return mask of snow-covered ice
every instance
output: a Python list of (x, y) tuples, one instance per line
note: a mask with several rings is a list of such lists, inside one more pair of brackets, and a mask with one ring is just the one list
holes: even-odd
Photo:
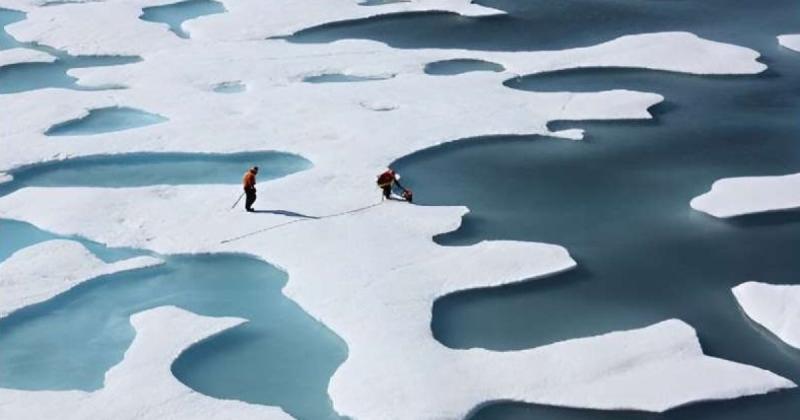
[[(764, 370), (704, 356), (692, 328), (679, 321), (670, 321), (643, 329), (578, 340), (523, 351), (451, 350), (434, 339), (429, 328), (434, 299), (460, 290), (501, 285), (543, 276), (572, 268), (575, 263), (562, 247), (527, 242), (493, 241), (462, 247), (444, 247), (431, 242), (431, 236), (456, 229), (467, 209), (459, 207), (420, 207), (389, 201), (352, 213), (285, 224), (290, 218), (272, 214), (252, 216), (229, 208), (231, 188), (223, 186), (163, 186), (121, 189), (83, 188), (27, 188), (0, 199), (0, 217), (21, 218), (54, 232), (79, 234), (105, 243), (152, 249), (161, 253), (212, 252), (241, 252), (253, 254), (288, 271), (290, 277), (284, 293), (337, 333), (348, 345), (348, 358), (331, 379), (330, 393), (338, 412), (359, 418), (461, 418), (479, 405), (499, 398), (580, 407), (661, 411), (691, 402), (750, 395), (793, 386), (791, 382)], [(325, 203), (290, 195), (296, 174), (260, 187), (271, 206), (315, 216), (327, 216)], [(43, 197), (67, 197), (55, 211), (31, 205)], [(112, 209), (88, 208), (83, 204), (101, 197), (115, 204)], [(171, 210), (191, 206), (198, 210), (188, 214)]]
[[(11, 110), (16, 124), (0, 126), (7, 152), (0, 156), (0, 170), (48, 160), (95, 154), (171, 151), (225, 153), (266, 149), (291, 151), (305, 156), (327, 172), (336, 171), (325, 163), (344, 161), (335, 151), (361, 157), (355, 163), (371, 172), (404, 155), (450, 140), (492, 134), (548, 134), (547, 121), (557, 120), (649, 118), (648, 108), (664, 99), (656, 94), (621, 90), (595, 93), (542, 93), (517, 91), (503, 86), (502, 82), (517, 75), (577, 67), (626, 66), (704, 74), (752, 74), (764, 70), (755, 51), (702, 39), (687, 33), (659, 33), (623, 37), (596, 46), (559, 51), (516, 53), (449, 50), (397, 50), (372, 41), (343, 41), (328, 45), (299, 45), (281, 41), (264, 41), (257, 44), (202, 44), (142, 53), (144, 62), (120, 66), (73, 69), (69, 72), (83, 86), (126, 86), (130, 89), (107, 91), (38, 90), (0, 98), (0, 107)], [(53, 124), (85, 115), (88, 110), (114, 106), (134, 108), (166, 117), (170, 122), (127, 132), (76, 139), (56, 144), (42, 134)], [(427, 76), (423, 70), (427, 63), (460, 57), (501, 63), (508, 71), (498, 73), (480, 72), (445, 77)], [(397, 75), (393, 78), (368, 83), (310, 84), (301, 82), (306, 77), (328, 73), (362, 76)], [(220, 95), (207, 88), (229, 80), (242, 80), (249, 88), (241, 95)], [(370, 112), (375, 104), (390, 104), (393, 112)], [(52, 106), (38, 106), (44, 100)]]
[(27, 247), (16, 252), (0, 264), (0, 319), (20, 308), (47, 300), (86, 281), (100, 276), (154, 266), (162, 262), (158, 259), (147, 256), (133, 258), (111, 263), (102, 262), (80, 243), (68, 240), (51, 240)]
[(49, 63), (55, 61), (56, 57), (48, 53), (42, 51), (25, 48), (11, 48), (13, 49), (0, 50), (0, 67), (26, 63)]
[(800, 350), (800, 286), (794, 285), (777, 285), (755, 282), (746, 282), (732, 289), (735, 297), (747, 316), (777, 336), (786, 343)]
[(692, 208), (720, 218), (726, 218), (748, 214), (774, 211), (789, 210), (800, 208), (800, 173), (791, 175), (726, 178), (716, 181), (710, 191), (694, 198), (691, 202)]
[[(330, 395), (340, 414), (363, 418), (428, 418), (463, 417), (480, 404), (499, 399), (582, 407), (660, 411), (692, 402), (751, 395), (794, 386), (790, 381), (758, 368), (704, 356), (692, 327), (673, 319), (642, 329), (578, 339), (523, 351), (452, 350), (433, 339), (430, 328), (432, 305), (437, 298), (461, 290), (502, 285), (550, 275), (575, 267), (571, 256), (559, 245), (495, 240), (462, 248), (435, 245), (432, 236), (457, 229), (466, 210), (462, 207), (419, 207), (396, 202), (378, 203), (373, 176), (395, 159), (449, 141), (498, 134), (549, 134), (578, 139), (579, 129), (549, 133), (550, 120), (650, 119), (649, 108), (663, 100), (662, 95), (624, 90), (588, 93), (515, 91), (502, 85), (505, 80), (525, 74), (584, 67), (633, 67), (696, 74), (754, 74), (765, 70), (756, 51), (679, 32), (630, 35), (592, 46), (559, 51), (507, 52), (425, 49), (401, 50), (373, 41), (340, 41), (329, 44), (294, 44), (274, 37), (325, 24), (392, 13), (415, 11), (447, 11), (471, 17), (503, 13), (465, 0), (423, 0), (364, 7), (353, 1), (223, 1), (227, 12), (184, 22), (193, 39), (178, 39), (163, 26), (139, 20), (142, 8), (170, 3), (162, 0), (133, 0), (38, 7), (33, 0), (0, 0), (0, 5), (26, 11), (27, 19), (6, 27), (20, 41), (37, 42), (77, 54), (138, 55), (144, 61), (123, 66), (72, 69), (68, 72), (84, 87), (123, 86), (128, 89), (93, 91), (50, 89), (0, 96), (0, 105), (16, 123), (0, 126), (3, 142), (0, 170), (11, 173), (20, 166), (81, 156), (161, 151), (219, 153), (272, 150), (298, 154), (312, 161), (315, 167), (259, 186), (260, 204), (323, 218), (303, 219), (268, 213), (253, 215), (229, 209), (239, 189), (223, 186), (159, 186), (139, 188), (24, 188), (0, 199), (0, 217), (23, 220), (60, 234), (76, 234), (113, 246), (130, 246), (163, 253), (238, 252), (254, 255), (289, 272), (285, 293), (346, 341), (350, 354), (331, 380)], [(241, 321), (200, 317), (175, 309), (157, 309), (132, 317), (138, 334), (123, 363), (108, 372), (106, 387), (96, 393), (1, 391), (0, 409), (13, 413), (72, 413), (102, 417), (104, 413), (141, 413), (143, 417), (241, 417), (283, 415), (276, 409), (204, 398), (182, 386), (169, 374), (168, 364), (190, 344)], [(169, 121), (140, 129), (54, 141), (43, 134), (53, 125), (107, 107), (129, 107), (164, 116)], [(455, 59), (481, 60), (501, 64), (504, 72), (476, 72), (444, 77), (424, 74), (427, 63)], [(362, 83), (304, 83), (305, 78), (327, 74), (389, 78)], [(238, 95), (221, 95), (209, 87), (236, 80), (248, 87)], [(119, 398), (136, 391), (137, 399)]]
[(788, 34), (786, 35), (780, 35), (778, 38), (780, 45), (793, 50), (800, 52), (800, 34)]
[(166, 306), (153, 309), (133, 315), (130, 321), (137, 333), (123, 360), (106, 373), (104, 387), (96, 392), (72, 391), (25, 391), (0, 389), (0, 419), (82, 419), (91, 418), (144, 420), (179, 419), (292, 419), (278, 408), (249, 404), (237, 401), (214, 399), (193, 391), (174, 378), (170, 369), (172, 362), (189, 346), (247, 321), (239, 318), (215, 318), (200, 316), (178, 308)]

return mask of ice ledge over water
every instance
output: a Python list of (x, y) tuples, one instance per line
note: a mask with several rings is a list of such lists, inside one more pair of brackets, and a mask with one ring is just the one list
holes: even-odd
[[(576, 266), (564, 248), (547, 244), (509, 241), (488, 241), (469, 246), (445, 247), (430, 241), (432, 236), (458, 228), (466, 209), (462, 207), (425, 207), (393, 202), (358, 208), (354, 212), (315, 219), (298, 219), (271, 213), (251, 214), (229, 208), (239, 189), (231, 186), (210, 185), (108, 189), (102, 188), (24, 188), (0, 199), (0, 216), (25, 220), (51, 231), (78, 234), (109, 244), (148, 248), (162, 253), (233, 252), (253, 254), (288, 271), (290, 277), (283, 292), (339, 335), (348, 344), (348, 358), (335, 373), (328, 389), (337, 412), (362, 419), (427, 418), (462, 418), (487, 401), (508, 400), (576, 407), (662, 411), (693, 402), (733, 398), (793, 387), (793, 383), (763, 369), (705, 356), (692, 327), (672, 319), (646, 328), (566, 341), (525, 351), (494, 352), (482, 349), (458, 350), (445, 347), (433, 338), (430, 326), (433, 302), (441, 296), (467, 289), (496, 286), (547, 276)], [(311, 194), (296, 195), (311, 170), (264, 184), (259, 190), (263, 206), (322, 217), (345, 210)], [(115, 206), (103, 209), (92, 205), (99, 197)], [(55, 209), (36, 205), (46, 197), (59, 206)], [(192, 212), (174, 212), (175, 208), (193, 208)]]
[(162, 264), (161, 260), (146, 256), (129, 259), (109, 264), (100, 260), (78, 242), (66, 240), (52, 240), (28, 247), (18, 251), (0, 264), (0, 319), (17, 310), (29, 305), (45, 301), (86, 281), (100, 276)]
[(26, 63), (50, 63), (55, 61), (56, 57), (45, 52), (26, 48), (11, 48), (13, 49), (0, 50), (0, 67)]
[(800, 52), (800, 34), (790, 34), (786, 35), (782, 35), (778, 36), (778, 40), (781, 45), (792, 50)]
[(800, 350), (800, 285), (774, 285), (756, 282), (746, 282), (733, 288), (733, 293), (741, 307), (750, 318), (777, 336), (786, 343)]
[(278, 408), (249, 404), (237, 401), (214, 399), (195, 392), (177, 381), (171, 373), (171, 364), (186, 348), (202, 340), (247, 321), (237, 318), (215, 318), (200, 316), (175, 307), (168, 306), (153, 309), (133, 315), (130, 321), (136, 331), (136, 336), (121, 362), (106, 373), (104, 386), (101, 390), (89, 393), (81, 391), (23, 391), (0, 389), (0, 419), (134, 419), (138, 420), (185, 419), (291, 419)]
[(690, 203), (692, 208), (709, 214), (715, 217), (724, 218), (756, 213), (796, 209), (800, 208), (800, 173), (781, 176), (771, 176), (724, 178), (714, 182), (710, 191), (695, 198)]

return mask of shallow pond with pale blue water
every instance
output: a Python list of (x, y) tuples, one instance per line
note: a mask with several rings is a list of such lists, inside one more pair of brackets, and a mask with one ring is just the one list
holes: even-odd
[[(748, 320), (735, 303), (729, 288), (748, 280), (789, 284), (800, 284), (800, 212), (788, 212), (718, 220), (689, 208), (689, 201), (721, 177), (800, 173), (800, 55), (778, 46), (775, 35), (800, 31), (800, 4), (784, 0), (765, 3), (753, 0), (665, 1), (567, 0), (519, 1), (483, 1), (484, 5), (510, 11), (510, 15), (478, 19), (439, 13), (378, 18), (314, 28), (289, 39), (293, 42), (325, 42), (348, 38), (376, 39), (401, 48), (431, 47), (500, 50), (558, 49), (596, 44), (625, 34), (679, 30), (756, 49), (771, 69), (756, 76), (705, 77), (629, 69), (586, 69), (550, 73), (507, 80), (508, 88), (537, 91), (591, 91), (624, 88), (661, 93), (667, 100), (653, 108), (655, 120), (632, 122), (555, 122), (551, 128), (586, 128), (587, 140), (576, 142), (536, 136), (490, 138), (450, 144), (400, 159), (395, 165), (421, 205), (468, 205), (471, 210), (460, 230), (435, 238), (442, 244), (461, 245), (491, 238), (551, 242), (567, 247), (580, 266), (573, 271), (524, 284), (459, 293), (442, 298), (434, 305), (433, 334), (443, 344), (454, 348), (525, 349), (565, 339), (645, 326), (669, 318), (680, 318), (696, 328), (704, 350), (710, 355), (762, 367), (800, 383), (800, 354)], [(166, 266), (97, 279), (61, 296), (0, 321), (0, 385), (28, 389), (97, 389), (105, 369), (119, 361), (132, 336), (128, 314), (161, 304), (176, 304), (202, 314), (243, 316), (254, 321), (190, 348), (172, 367), (181, 381), (208, 395), (279, 405), (300, 419), (335, 418), (326, 392), (327, 380), (346, 356), (346, 344), (280, 293), (286, 275), (268, 265), (242, 256), (168, 256)], [(220, 164), (203, 182), (237, 183), (245, 158), (155, 157), (145, 155), (26, 168), (0, 195), (25, 185), (96, 185), (104, 170), (122, 174), (119, 186), (186, 183)], [(512, 403), (490, 404), (473, 414), (476, 419), (797, 419), (800, 412), (800, 391), (790, 390), (763, 396), (696, 404), (659, 414), (569, 409)], [(0, 250), (0, 260), (24, 247), (55, 236), (23, 223), (0, 220)], [(49, 63), (46, 78), (30, 83), (24, 73), (0, 68), (0, 93), (40, 87), (64, 70)], [(442, 78), (468, 71), (497, 71), (495, 64), (458, 61), (428, 65), (427, 72)], [(160, 9), (173, 29), (188, 16), (200, 16), (188, 3), (180, 8)], [(140, 253), (135, 250), (115, 250), (84, 241), (100, 257), (109, 261)], [(281, 175), (305, 168), (306, 163), (290, 156), (271, 156), (286, 165)], [(340, 77), (329, 77), (315, 82), (350, 82)], [(0, 49), (12, 43), (1, 33)], [(9, 14), (0, 10), (1, 22), (10, 22)], [(220, 11), (205, 1), (196, 6)], [(156, 179), (137, 179), (138, 172)], [(136, 165), (154, 165), (140, 172)]]

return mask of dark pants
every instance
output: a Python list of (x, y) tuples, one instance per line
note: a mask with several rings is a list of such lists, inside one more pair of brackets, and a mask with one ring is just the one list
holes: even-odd
[(383, 196), (387, 199), (390, 199), (391, 197), (392, 190), (392, 186), (391, 184), (386, 186), (381, 187), (383, 192)]
[(245, 202), (245, 206), (246, 210), (251, 211), (252, 211), (252, 206), (256, 200), (257, 198), (255, 189), (245, 189), (246, 198)]

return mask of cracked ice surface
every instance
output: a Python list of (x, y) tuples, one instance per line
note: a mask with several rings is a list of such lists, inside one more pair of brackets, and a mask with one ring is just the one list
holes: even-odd
[(162, 262), (155, 258), (145, 256), (128, 259), (113, 263), (105, 263), (94, 256), (91, 252), (78, 242), (66, 240), (51, 240), (28, 247), (18, 251), (0, 264), (0, 318), (4, 317), (16, 310), (29, 305), (45, 301), (86, 281), (100, 276), (158, 265)]
[[(314, 162), (312, 169), (258, 186), (270, 206), (321, 217), (373, 205), (377, 197), (373, 181), (376, 171), (400, 157), (447, 141), (491, 134), (548, 134), (547, 121), (562, 120), (649, 118), (648, 108), (664, 99), (658, 94), (621, 90), (593, 93), (515, 91), (501, 85), (504, 80), (527, 73), (596, 66), (638, 67), (698, 74), (753, 74), (764, 70), (755, 51), (678, 32), (626, 36), (598, 45), (559, 51), (512, 53), (430, 49), (399, 50), (371, 41), (342, 41), (324, 45), (292, 44), (282, 40), (262, 40), (316, 25), (400, 11), (443, 10), (474, 16), (499, 12), (461, 0), (417, 1), (365, 7), (349, 1), (224, 1), (227, 12), (185, 22), (194, 39), (180, 40), (164, 27), (139, 20), (141, 8), (168, 2), (127, 0), (39, 7), (25, 0), (0, 0), (0, 4), (26, 11), (29, 19), (10, 25), (7, 30), (21, 40), (38, 42), (79, 54), (137, 54), (145, 61), (123, 66), (70, 70), (83, 86), (125, 86), (129, 89), (108, 91), (40, 90), (0, 96), (0, 105), (15, 123), (0, 126), (3, 143), (0, 170), (11, 173), (15, 167), (77, 156), (160, 151), (227, 153), (241, 151), (276, 150), (299, 154)], [(348, 342), (349, 357), (332, 378), (330, 393), (337, 411), (360, 418), (458, 418), (484, 402), (501, 399), (607, 409), (624, 408), (658, 411), (696, 401), (739, 397), (794, 386), (791, 382), (761, 369), (704, 356), (692, 328), (672, 319), (643, 329), (569, 341), (524, 351), (449, 350), (433, 338), (430, 329), (431, 306), (438, 297), (464, 289), (495, 286), (548, 275), (574, 267), (574, 262), (561, 246), (496, 240), (467, 247), (441, 247), (431, 237), (457, 228), (466, 209), (458, 207), (420, 207), (390, 202), (353, 213), (283, 225), (295, 219), (273, 214), (248, 215), (228, 208), (238, 191), (222, 186), (160, 186), (141, 188), (25, 188), (0, 199), (0, 216), (28, 221), (54, 232), (78, 234), (110, 245), (139, 247), (164, 253), (246, 252), (285, 269), (290, 274), (285, 293)], [(133, 317), (139, 335), (120, 366), (109, 371), (105, 388), (93, 394), (8, 391), (0, 392), (0, 409), (93, 413), (116, 407), (115, 416), (132, 416), (144, 409), (125, 398), (134, 388), (151, 410), (141, 413), (154, 419), (174, 412), (242, 418), (278, 414), (278, 410), (204, 398), (177, 384), (167, 366), (184, 347), (239, 321), (212, 320), (181, 312), (149, 312)], [(52, 142), (42, 134), (53, 124), (87, 114), (88, 110), (114, 106), (138, 108), (170, 119), (161, 125)], [(451, 59), (475, 59), (500, 63), (507, 71), (439, 77), (423, 74), (426, 63)], [(367, 83), (308, 84), (305, 77), (333, 73), (364, 77), (396, 75)], [(208, 88), (230, 80), (241, 81), (248, 89), (237, 95), (221, 95)], [(149, 341), (154, 334), (171, 338), (164, 348)], [(142, 366), (158, 371), (150, 378), (137, 374)], [(167, 405), (157, 406), (162, 395), (172, 397)], [(577, 130), (555, 134), (578, 138)], [(183, 328), (195, 334), (172, 336)], [(175, 212), (174, 208), (193, 208), (192, 212)]]
[(266, 419), (288, 419), (292, 418), (277, 408), (250, 404), (237, 401), (214, 399), (195, 392), (179, 382), (172, 375), (170, 366), (184, 349), (195, 343), (247, 321), (239, 318), (215, 318), (200, 316), (175, 307), (165, 306), (138, 313), (131, 317), (131, 323), (137, 333), (122, 362), (110, 369), (106, 374), (103, 388), (94, 392), (72, 391), (38, 391), (34, 392), (0, 389), (0, 417), (11, 419), (31, 418), (44, 419), (84, 419), (88, 418), (127, 419), (229, 419), (255, 418)]

